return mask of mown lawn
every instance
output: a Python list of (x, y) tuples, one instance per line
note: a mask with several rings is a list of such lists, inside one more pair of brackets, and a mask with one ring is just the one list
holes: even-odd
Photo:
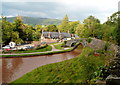
[(54, 44), (54, 47), (57, 49), (63, 50), (65, 48), (60, 46), (62, 46), (62, 43), (57, 43), (59, 44)]
[(28, 73), (24, 75), (20, 78), (10, 83), (10, 85), (14, 85), (16, 83), (90, 83), (91, 80), (95, 80), (96, 78), (100, 77), (101, 70), (99, 68), (105, 65), (106, 64), (106, 60), (107, 60), (111, 57), (106, 57), (103, 55), (99, 56), (95, 56), (93, 55), (94, 51), (90, 48), (86, 47), (88, 48), (84, 48), (81, 54), (77, 57), (73, 59), (67, 60), (62, 62), (50, 64), (39, 67)]

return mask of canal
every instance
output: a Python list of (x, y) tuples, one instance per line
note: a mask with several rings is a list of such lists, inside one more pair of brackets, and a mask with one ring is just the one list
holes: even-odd
[(82, 46), (80, 44), (76, 49), (70, 52), (63, 53), (50, 55), (35, 56), (33, 57), (26, 57), (10, 58), (2, 58), (2, 66), (0, 66), (0, 71), (2, 68), (2, 72), (1, 76), (2, 74), (2, 79), (1, 78), (0, 80), (2, 80), (3, 84), (4, 83), (8, 83), (14, 80), (15, 80), (25, 74), (31, 71), (36, 68), (41, 66), (44, 65), (52, 63), (59, 62), (73, 58), (80, 54), (82, 50)]

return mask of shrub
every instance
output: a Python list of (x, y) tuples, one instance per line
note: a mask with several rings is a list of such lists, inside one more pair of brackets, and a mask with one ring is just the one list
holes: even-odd
[(83, 40), (80, 40), (80, 42), (83, 42)]
[(91, 37), (90, 39), (89, 37), (86, 41), (89, 43), (92, 41)]
[(84, 48), (81, 55), (79, 55), (80, 59), (80, 64), (81, 68), (80, 66), (81, 72), (80, 71), (81, 74), (80, 75), (83, 80), (87, 82), (90, 82), (90, 80), (100, 76), (101, 71), (100, 71), (99, 67), (101, 66), (105, 66), (104, 65), (103, 61), (104, 62), (100, 57), (101, 56), (96, 56), (98, 57), (94, 56), (94, 50), (88, 47), (86, 48)]
[(61, 47), (65, 47), (67, 42), (68, 41), (65, 41), (63, 42)]
[(107, 42), (106, 42), (104, 46), (104, 49), (106, 52), (110, 44)]

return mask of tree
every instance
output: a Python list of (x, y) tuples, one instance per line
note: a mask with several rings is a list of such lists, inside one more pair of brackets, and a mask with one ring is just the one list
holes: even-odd
[(20, 37), (19, 39), (19, 34), (16, 30), (15, 32), (12, 32), (11, 39), (11, 41), (16, 42), (14, 43), (19, 44), (23, 42), (23, 41)]
[(2, 41), (3, 45), (4, 45), (8, 44), (11, 40), (11, 36), (13, 31), (13, 27), (12, 23), (11, 23), (7, 21), (6, 22), (6, 17), (2, 17)]
[(115, 34), (115, 30), (116, 28), (114, 26), (106, 24), (103, 24), (102, 29), (103, 36), (102, 39), (106, 41), (110, 41), (111, 42), (116, 43)]
[(55, 25), (49, 25), (45, 28), (47, 28), (46, 31), (53, 32), (58, 32), (57, 26)]
[(115, 13), (113, 13), (109, 18), (108, 16), (108, 20), (103, 24), (103, 28), (105, 29), (102, 29), (104, 34), (103, 36), (104, 36), (103, 40), (104, 39), (108, 41), (110, 41), (116, 44), (116, 42), (119, 46), (120, 44), (120, 23), (119, 25), (120, 21), (120, 16), (119, 18), (120, 11), (119, 11)]
[(42, 25), (35, 25), (37, 26), (33, 27), (32, 34), (32, 39), (36, 41), (38, 41), (40, 38), (42, 31), (43, 28)]
[(76, 34), (82, 38), (82, 37), (86, 37), (82, 34), (84, 34), (84, 31), (85, 29), (83, 24), (79, 23), (75, 29), (75, 34)]
[(67, 14), (63, 19), (61, 23), (62, 24), (60, 24), (58, 29), (63, 32), (67, 32), (71, 29), (67, 28), (69, 27), (69, 20)]
[(120, 47), (120, 11), (117, 12), (111, 15), (113, 16), (110, 16), (110, 20), (113, 24), (116, 29), (115, 30), (115, 38), (117, 42), (117, 43)]
[(71, 34), (75, 34), (75, 32), (76, 28), (79, 23), (79, 21), (75, 21), (73, 22), (69, 22), (69, 30)]
[(88, 18), (84, 20), (84, 25), (86, 29), (87, 27), (87, 31), (89, 29), (91, 34), (90, 37), (97, 37), (95, 34), (96, 29), (98, 29), (100, 25), (100, 21), (96, 18), (93, 16), (89, 16)]
[(13, 23), (14, 27), (14, 31), (17, 31), (19, 34), (19, 39), (20, 37), (23, 41), (26, 40), (26, 35), (24, 31), (25, 27), (26, 28), (22, 21), (22, 17), (21, 16), (17, 16), (14, 21)]

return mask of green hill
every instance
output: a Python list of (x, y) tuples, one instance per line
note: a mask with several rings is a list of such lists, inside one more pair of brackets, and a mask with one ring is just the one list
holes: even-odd
[[(57, 25), (61, 23), (61, 20), (55, 19), (46, 18), (34, 17), (29, 17), (23, 16), (22, 19), (23, 19), (23, 23), (31, 25), (33, 25), (33, 26), (37, 24), (44, 25), (48, 25), (53, 24)], [(15, 18), (15, 17), (11, 17), (6, 19), (8, 20), (6, 21), (13, 22)]]

